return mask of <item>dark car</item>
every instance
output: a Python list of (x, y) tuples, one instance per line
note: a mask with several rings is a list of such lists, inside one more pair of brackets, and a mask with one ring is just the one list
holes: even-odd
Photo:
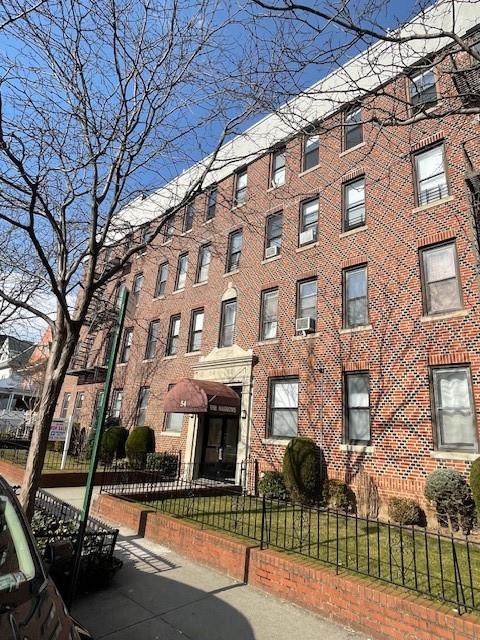
[(71, 618), (54, 584), (47, 574), (40, 557), (31, 531), (16, 497), (7, 483), (0, 476), (0, 640), (92, 640), (92, 637)]

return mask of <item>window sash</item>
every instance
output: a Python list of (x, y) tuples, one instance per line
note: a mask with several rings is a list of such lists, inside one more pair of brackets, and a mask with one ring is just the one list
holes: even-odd
[(206, 282), (208, 279), (209, 268), (211, 260), (211, 245), (205, 245), (200, 248), (198, 263), (197, 277), (196, 282), (198, 283), (202, 282)]
[(172, 239), (174, 232), (174, 224), (175, 220), (174, 215), (170, 215), (165, 222), (164, 231), (164, 242), (166, 242)]
[(311, 228), (317, 229), (318, 221), (319, 203), (318, 199), (311, 200), (302, 204), (301, 215), (301, 225), (300, 232), (302, 233), (306, 231)]
[(166, 284), (168, 277), (168, 263), (164, 263), (159, 266), (156, 284), (155, 293), (155, 297), (159, 297), (165, 294)]
[(173, 316), (170, 321), (169, 332), (168, 337), (166, 355), (174, 355), (178, 352), (178, 347), (180, 328), (180, 316)]
[(361, 108), (356, 108), (345, 114), (344, 129), (344, 148), (347, 150), (363, 142), (363, 129)]
[(65, 419), (67, 415), (70, 402), (71, 398), (71, 393), (67, 392), (65, 392), (63, 398), (60, 414), (60, 418)]
[(273, 246), (277, 246), (280, 252), (282, 236), (283, 226), (283, 213), (278, 213), (272, 215), (267, 218), (266, 241), (266, 248), (269, 248)]
[(353, 328), (359, 326), (364, 326), (368, 324), (368, 286), (367, 271), (366, 267), (345, 270), (344, 275), (344, 299), (345, 303), (344, 322), (346, 328)]
[(129, 328), (130, 329), (125, 329), (122, 343), (122, 347), (120, 357), (120, 362), (123, 363), (129, 362), (128, 361), (131, 349), (133, 333), (133, 329)]
[(208, 220), (215, 218), (218, 191), (216, 189), (212, 189), (208, 192), (207, 201), (207, 205), (205, 219)]
[(316, 321), (317, 315), (317, 279), (304, 281), (298, 283), (298, 287), (297, 318), (311, 317)]
[(296, 379), (279, 379), (270, 381), (269, 408), (269, 432), (272, 437), (293, 437), (297, 435), (298, 431), (298, 403), (299, 381)]
[(199, 351), (201, 348), (202, 337), (203, 333), (204, 317), (204, 309), (198, 310), (192, 312), (192, 317), (191, 322), (189, 342), (189, 352)]
[(267, 291), (262, 292), (261, 326), (261, 331), (260, 340), (266, 340), (277, 338), (278, 326), (278, 289)]
[(433, 370), (433, 381), (437, 448), (442, 449), (466, 449), (475, 450), (477, 446), (476, 423), (476, 418), (471, 385), (470, 367), (450, 367)]
[(148, 406), (149, 399), (150, 389), (149, 387), (142, 387), (139, 392), (137, 407), (135, 425), (144, 425)]
[(434, 104), (437, 102), (437, 98), (435, 74), (432, 68), (419, 73), (418, 73), (411, 77), (410, 92), (410, 100), (413, 107), (419, 108)]
[(314, 134), (309, 136), (305, 136), (304, 141), (303, 167), (303, 171), (313, 168), (319, 164), (319, 146), (320, 138), (319, 134)]
[(346, 434), (347, 442), (351, 444), (363, 444), (371, 442), (370, 423), (370, 401), (369, 378), (368, 373), (353, 373), (345, 375), (345, 412), (347, 423)]
[(195, 207), (194, 202), (191, 202), (186, 205), (185, 209), (184, 220), (183, 232), (191, 230), (193, 226), (193, 222), (195, 211)]
[(448, 196), (449, 191), (446, 173), (444, 146), (442, 144), (415, 155), (415, 167), (418, 205), (421, 206)]
[(145, 359), (152, 359), (155, 355), (158, 341), (158, 337), (160, 324), (159, 319), (154, 321), (150, 322), (147, 336), (147, 340), (145, 354)]
[(175, 290), (183, 289), (185, 286), (186, 279), (188, 268), (188, 254), (182, 254), (179, 258), (178, 262), (176, 283)]
[(455, 245), (452, 243), (422, 250), (422, 254), (425, 308), (427, 314), (443, 313), (457, 310), (462, 308), (462, 303)]
[(112, 401), (111, 406), (110, 415), (115, 418), (119, 418), (120, 416), (123, 399), (123, 390), (115, 389), (112, 395)]
[(237, 231), (230, 234), (229, 240), (228, 251), (227, 272), (235, 270), (239, 268), (241, 254), (243, 242), (243, 231)]
[(221, 327), (219, 345), (221, 347), (226, 347), (234, 345), (235, 335), (236, 313), (236, 300), (231, 301), (227, 301), (222, 303), (221, 323)]
[(286, 151), (285, 146), (273, 152), (272, 159), (272, 171), (271, 184), (273, 187), (282, 185), (285, 181), (286, 165)]
[(345, 184), (344, 189), (344, 207), (345, 211), (344, 226), (346, 231), (365, 225), (365, 179), (361, 177), (361, 179)]
[(143, 280), (144, 278), (143, 273), (141, 273), (135, 275), (133, 282), (132, 290), (132, 294), (136, 296), (140, 293), (143, 284)]
[(242, 204), (246, 201), (248, 180), (247, 177), (247, 170), (236, 174), (235, 185), (235, 205), (237, 206)]

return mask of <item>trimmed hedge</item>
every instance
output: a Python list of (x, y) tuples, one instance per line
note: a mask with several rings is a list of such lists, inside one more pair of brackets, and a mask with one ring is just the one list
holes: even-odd
[(388, 502), (388, 514), (391, 521), (403, 525), (416, 525), (420, 523), (422, 514), (420, 506), (416, 500), (402, 497), (391, 497)]
[(261, 479), (258, 483), (258, 490), (260, 495), (270, 499), (288, 500), (289, 496), (285, 483), (283, 475), (281, 472), (273, 471), (266, 471)]
[(425, 497), (435, 506), (439, 524), (453, 530), (462, 529), (466, 534), (472, 529), (474, 522), (474, 515), (475, 507), (472, 495), (464, 477), (457, 471), (450, 469), (438, 469), (430, 474), (427, 479), (425, 487)]
[(100, 450), (100, 456), (103, 462), (111, 462), (115, 458), (120, 459), (126, 456), (125, 446), (128, 435), (128, 430), (123, 427), (117, 426), (112, 426), (103, 432)]
[(472, 463), (470, 471), (469, 480), (470, 488), (476, 505), (477, 515), (477, 519), (480, 519), (480, 456)]
[(126, 441), (125, 448), (127, 457), (130, 463), (137, 468), (145, 468), (147, 461), (147, 454), (154, 453), (154, 437), (152, 429), (146, 426), (138, 426), (131, 430)]
[(349, 511), (353, 510), (355, 505), (355, 497), (352, 491), (345, 482), (334, 479), (326, 480), (323, 484), (323, 489), (322, 493), (324, 505), (328, 508)]
[(319, 449), (312, 440), (302, 437), (294, 437), (290, 441), (285, 450), (283, 462), (283, 475), (286, 487), (293, 501), (309, 504), (317, 502), (321, 499), (321, 487), (323, 479), (319, 453)]

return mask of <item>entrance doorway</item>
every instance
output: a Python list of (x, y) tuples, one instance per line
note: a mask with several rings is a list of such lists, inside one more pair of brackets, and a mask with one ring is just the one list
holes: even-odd
[(212, 478), (222, 480), (235, 480), (239, 424), (239, 418), (230, 416), (216, 416), (207, 414), (205, 418), (200, 470), (200, 474), (204, 477)]

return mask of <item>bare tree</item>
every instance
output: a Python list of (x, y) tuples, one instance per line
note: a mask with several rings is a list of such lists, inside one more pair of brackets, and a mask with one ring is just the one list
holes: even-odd
[[(36, 10), (5, 26), (8, 44), (1, 56), (0, 105), (0, 169), (1, 301), (3, 318), (11, 318), (12, 311), (41, 319), (50, 327), (53, 336), (21, 496), (23, 506), (30, 516), (48, 441), (49, 428), (63, 381), (91, 305), (107, 282), (121, 272), (131, 257), (155, 239), (163, 227), (165, 207), (174, 212), (202, 188), (213, 166), (219, 167), (218, 149), (256, 109), (269, 84), (265, 80), (260, 88), (258, 70), (248, 71), (252, 55), (231, 36), (242, 38), (242, 25), (237, 11), (220, 2), (171, 3), (167, 5), (151, 0), (70, 1), (38, 3)], [(171, 183), (170, 202), (160, 202), (149, 236), (137, 234), (115, 261), (101, 262), (105, 247), (133, 231), (130, 221), (116, 214), (152, 184), (160, 185), (204, 155), (207, 147), (210, 153), (193, 177)], [(54, 295), (55, 317), (46, 311), (41, 299)], [(71, 296), (78, 296), (74, 309), (70, 304)]]

